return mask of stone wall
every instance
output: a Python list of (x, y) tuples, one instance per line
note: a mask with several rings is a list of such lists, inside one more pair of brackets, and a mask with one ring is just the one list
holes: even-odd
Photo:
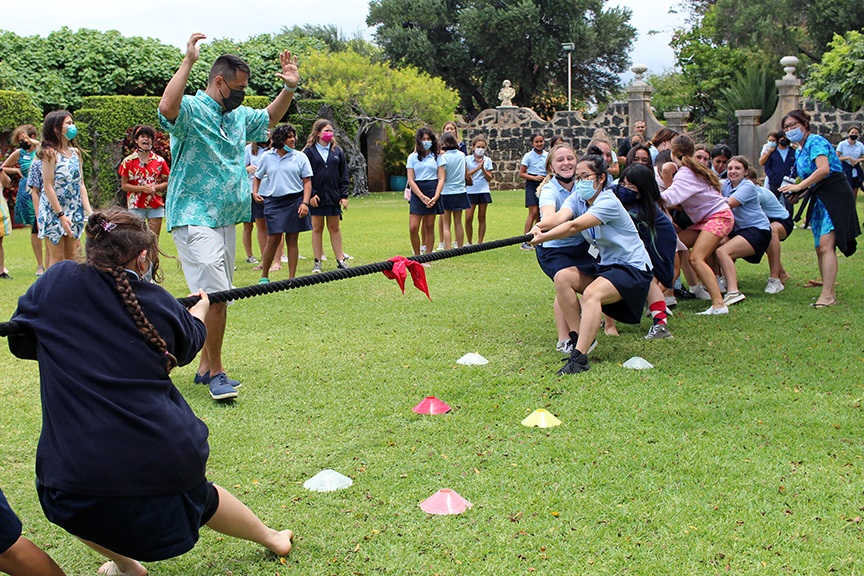
[(579, 152), (584, 152), (593, 138), (603, 137), (610, 141), (614, 151), (618, 148), (618, 141), (628, 130), (628, 103), (611, 103), (597, 118), (586, 120), (580, 112), (556, 112), (550, 121), (543, 120), (533, 110), (525, 108), (501, 108), (485, 110), (470, 123), (461, 123), (460, 130), (469, 147), (474, 137), (481, 135), (487, 139), (487, 154), (493, 162), (493, 179), (489, 186), (494, 190), (523, 188), (525, 182), (517, 177), (522, 156), (531, 149), (530, 138), (532, 134), (540, 133), (548, 140), (553, 136), (561, 136)]
[(848, 129), (854, 125), (860, 129), (864, 123), (864, 108), (854, 112), (849, 112), (831, 107), (824, 103), (811, 99), (804, 99), (802, 108), (807, 111), (811, 118), (810, 132), (821, 135), (835, 145), (846, 138)]

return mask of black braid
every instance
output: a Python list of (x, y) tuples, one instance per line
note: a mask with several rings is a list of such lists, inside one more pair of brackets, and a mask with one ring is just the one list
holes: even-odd
[(125, 269), (120, 266), (109, 271), (115, 280), (117, 289), (125, 305), (127, 311), (135, 322), (139, 330), (147, 339), (150, 344), (166, 355), (167, 359), (166, 368), (166, 372), (170, 374), (171, 370), (178, 365), (176, 358), (168, 352), (166, 343), (146, 318), (140, 306), (129, 282)]

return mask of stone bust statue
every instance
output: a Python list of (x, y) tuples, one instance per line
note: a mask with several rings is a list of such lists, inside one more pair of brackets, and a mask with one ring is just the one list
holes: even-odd
[(500, 107), (513, 107), (512, 100), (516, 93), (515, 89), (511, 87), (511, 84), (509, 80), (504, 80), (502, 88), (499, 92), (498, 97), (501, 101)]

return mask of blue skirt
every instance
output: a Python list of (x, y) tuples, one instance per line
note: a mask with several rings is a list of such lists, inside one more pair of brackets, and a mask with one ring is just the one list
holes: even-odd
[(575, 246), (555, 247), (536, 246), (535, 252), (539, 264), (544, 273), (552, 280), (558, 271), (575, 266), (580, 273), (596, 277), (599, 273), (599, 262), (588, 253), (589, 245), (585, 242), (581, 242)]
[(603, 313), (618, 321), (630, 324), (639, 324), (651, 283), (654, 277), (652, 272), (639, 270), (631, 266), (618, 264), (604, 265), (600, 264), (598, 276), (608, 279), (615, 287), (622, 299), (611, 304), (603, 304), (602, 309)]
[(539, 206), (539, 198), (537, 194), (537, 190), (539, 186), (540, 182), (531, 180), (526, 180), (525, 197), (525, 207)]
[(442, 195), (439, 201), (442, 205), (445, 211), (460, 211), (470, 209), (471, 205), (467, 193), (462, 193), (458, 194), (454, 194)]
[(492, 204), (491, 192), (484, 192), (475, 194), (469, 193), (468, 195), (471, 205), (486, 204)]
[(341, 206), (338, 204), (336, 205), (320, 205), (317, 207), (309, 206), (309, 212), (310, 216), (318, 216), (322, 217), (337, 216), (342, 216)]
[(0, 492), (0, 554), (4, 553), (17, 542), (22, 532), (22, 524), (17, 516), (11, 508), (1, 489)]
[(139, 561), (156, 561), (179, 556), (193, 548), (199, 537), (199, 529), (210, 520), (218, 507), (219, 497), (215, 487), (206, 480), (187, 492), (168, 495), (128, 497), (104, 497), (76, 494), (45, 487), (37, 483), (37, 492), (46, 518), (73, 535), (100, 545), (112, 551)]
[(254, 222), (258, 219), (264, 219), (264, 204), (256, 202), (253, 198), (251, 206), (251, 218), (250, 222)]
[[(429, 208), (412, 192), (410, 198), (410, 204), (409, 213), (415, 215), (439, 215), (444, 213), (444, 209), (439, 196), (439, 201)], [(436, 180), (429, 180), (415, 181), (415, 183), (423, 194), (428, 197), (434, 197), (438, 182), (437, 178)]]
[(293, 234), (312, 230), (311, 220), (308, 214), (301, 218), (298, 213), (303, 199), (303, 193), (296, 193), (283, 196), (264, 198), (264, 214), (267, 230), (269, 235), (282, 233)]

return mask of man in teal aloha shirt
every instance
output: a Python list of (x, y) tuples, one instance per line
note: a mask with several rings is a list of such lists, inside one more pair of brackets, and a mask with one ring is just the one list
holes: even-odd
[[(236, 247), (236, 224), (250, 220), (250, 191), (244, 161), (244, 149), (247, 141), (264, 141), (268, 127), (273, 127), (286, 113), (300, 79), (296, 59), (288, 50), (280, 54), (281, 73), (275, 75), (284, 82), (284, 89), (265, 110), (256, 110), (241, 106), (250, 73), (248, 65), (235, 55), (224, 55), (218, 58), (211, 69), (206, 89), (193, 96), (183, 95), (193, 65), (199, 58), (198, 42), (206, 38), (205, 34), (195, 33), (190, 37), (183, 62), (166, 87), (159, 105), (159, 123), (171, 136), (172, 170), (166, 195), (167, 228), (172, 234), (190, 291), (194, 293), (228, 290), (232, 285)], [(205, 321), (208, 332), (194, 381), (208, 384), (212, 398), (219, 400), (237, 397), (238, 382), (228, 379), (222, 361), (221, 352), (227, 317), (227, 305), (222, 303), (211, 305)]]

